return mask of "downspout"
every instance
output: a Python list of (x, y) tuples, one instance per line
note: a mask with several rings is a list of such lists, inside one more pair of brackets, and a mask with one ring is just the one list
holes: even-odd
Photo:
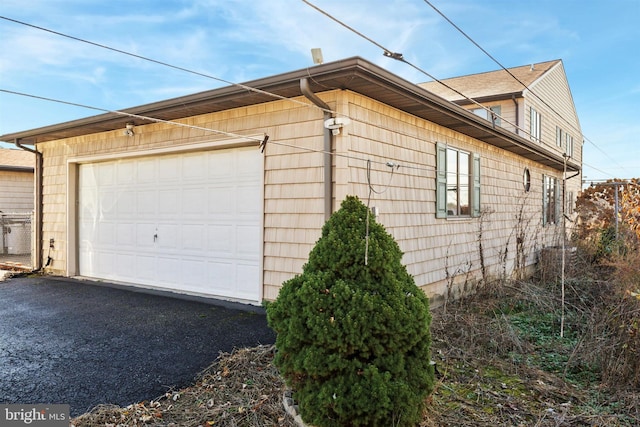
[[(325, 221), (328, 220), (332, 213), (332, 200), (333, 196), (332, 187), (332, 160), (331, 156), (332, 140), (333, 137), (331, 129), (324, 127), (324, 134), (324, 207)], [(311, 91), (307, 78), (302, 78), (300, 81), (300, 88), (303, 95), (324, 111), (324, 122), (332, 117), (329, 105), (327, 104)]]
[(519, 134), (519, 105), (515, 96), (516, 95), (512, 95), (512, 101), (514, 102), (515, 106), (515, 128), (516, 126), (515, 133), (518, 134)]
[(576, 172), (574, 175), (572, 175), (566, 178), (568, 180), (578, 176), (581, 174), (581, 171)]
[(33, 268), (34, 271), (39, 271), (42, 267), (42, 213), (42, 203), (43, 199), (42, 188), (43, 177), (42, 166), (42, 154), (36, 150), (22, 145), (19, 139), (16, 139), (13, 144), (18, 148), (35, 154), (36, 161), (35, 164), (35, 204), (34, 208), (35, 224), (35, 240), (34, 244), (35, 262)]

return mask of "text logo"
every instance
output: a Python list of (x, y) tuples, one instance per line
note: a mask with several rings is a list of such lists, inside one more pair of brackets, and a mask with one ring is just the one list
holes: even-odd
[(31, 405), (9, 404), (7, 405), (0, 405), (0, 427), (34, 426), (35, 427), (69, 427), (69, 413), (70, 409), (69, 405), (49, 405), (43, 404)]

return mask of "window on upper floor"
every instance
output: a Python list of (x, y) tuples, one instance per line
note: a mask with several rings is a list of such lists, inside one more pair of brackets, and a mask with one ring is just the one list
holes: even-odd
[(559, 147), (563, 147), (564, 143), (564, 139), (565, 134), (561, 128), (557, 126), (556, 127), (556, 145)]
[(480, 158), (478, 154), (465, 151), (450, 147), (444, 144), (437, 143), (436, 176), (436, 217), (440, 218), (459, 217), (477, 217), (480, 213)]
[(558, 221), (560, 213), (560, 197), (559, 199), (560, 192), (558, 186), (558, 182), (557, 178), (543, 174), (543, 217), (542, 219), (543, 225), (556, 224)]
[(573, 138), (571, 135), (567, 134), (565, 136), (566, 141), (565, 152), (569, 157), (573, 157), (574, 151), (574, 145)]
[(531, 139), (537, 142), (541, 142), (541, 131), (542, 133), (541, 117), (540, 113), (536, 111), (534, 107), (530, 107), (530, 129), (529, 131)]
[(478, 108), (469, 110), (476, 115), (485, 119), (491, 122), (496, 126), (501, 126), (501, 105), (491, 106), (488, 110), (484, 108)]

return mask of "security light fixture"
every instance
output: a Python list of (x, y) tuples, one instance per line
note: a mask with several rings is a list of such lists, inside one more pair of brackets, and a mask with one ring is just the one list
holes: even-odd
[(322, 50), (319, 48), (312, 48), (311, 51), (312, 56), (314, 64), (321, 64), (323, 63), (323, 59)]
[(134, 123), (130, 122), (126, 123), (125, 135), (128, 136), (133, 136), (134, 134)]

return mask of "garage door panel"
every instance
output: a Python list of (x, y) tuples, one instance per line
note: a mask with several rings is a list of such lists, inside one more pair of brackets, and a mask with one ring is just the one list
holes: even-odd
[(203, 259), (195, 259), (183, 258), (181, 263), (182, 267), (182, 279), (184, 284), (187, 288), (201, 292), (207, 287), (207, 262)]
[(136, 163), (128, 161), (121, 161), (116, 163), (116, 169), (115, 167), (116, 175), (116, 185), (120, 186), (125, 185), (135, 180), (135, 167)]
[(251, 225), (241, 225), (236, 228), (236, 240), (237, 244), (236, 248), (238, 256), (249, 257), (253, 259), (259, 255), (260, 246), (253, 237), (260, 232), (259, 227)]
[(230, 256), (232, 255), (234, 238), (234, 227), (230, 224), (221, 224), (217, 225), (209, 225), (207, 228), (207, 249), (215, 255), (219, 256), (223, 254)]
[(206, 199), (207, 201), (207, 194), (205, 189), (200, 187), (194, 188), (186, 188), (183, 193), (182, 206), (181, 205), (183, 215), (192, 216), (196, 215), (201, 217), (206, 212), (207, 208)]
[(238, 263), (236, 270), (237, 270), (237, 281), (236, 279), (237, 287), (234, 292), (241, 298), (249, 298), (253, 291), (254, 292), (250, 285), (252, 283), (259, 279), (259, 268), (257, 264), (248, 264)]
[(157, 203), (158, 203), (158, 213), (163, 216), (172, 215), (175, 219), (175, 216), (179, 214), (180, 208), (180, 190), (177, 188), (173, 188), (169, 189), (163, 189), (159, 191)]
[[(156, 261), (157, 257), (152, 255), (136, 255), (135, 258), (136, 265), (134, 270), (136, 274), (135, 277), (139, 279), (143, 284), (149, 284), (153, 283), (157, 276), (157, 272)], [(126, 272), (124, 272), (117, 272), (122, 274)]]
[(137, 205), (137, 213), (140, 215), (155, 215), (158, 211), (157, 203), (158, 199), (157, 191), (153, 190), (143, 190), (136, 193)]
[(209, 177), (212, 178), (216, 182), (234, 182), (234, 178), (238, 173), (237, 154), (231, 151), (215, 153), (209, 153), (207, 157), (207, 169)]
[(259, 212), (261, 211), (261, 207), (249, 204), (251, 200), (255, 200), (255, 197), (260, 197), (259, 192), (253, 191), (243, 188), (244, 189), (239, 189), (237, 194), (238, 200), (236, 214), (241, 215), (241, 218), (250, 221), (255, 222), (259, 217)]
[(157, 228), (157, 236), (156, 244), (161, 251), (162, 252), (166, 252), (179, 247), (180, 226), (176, 224), (159, 224)]
[(183, 179), (187, 182), (189, 181), (206, 182), (207, 173), (206, 166), (206, 156), (201, 153), (197, 153), (189, 155), (185, 155), (182, 160), (183, 168)]
[(96, 260), (96, 267), (101, 277), (105, 277), (110, 278), (115, 270), (116, 260), (116, 253), (109, 251), (99, 251), (98, 256)]
[(125, 189), (118, 192), (117, 200), (116, 205), (116, 212), (118, 216), (124, 216), (135, 213), (136, 199), (136, 195), (134, 191)]
[(182, 243), (181, 248), (189, 251), (194, 250), (201, 251), (205, 250), (206, 226), (203, 224), (198, 224), (196, 225), (183, 225), (182, 230)]
[(135, 164), (136, 174), (137, 172), (136, 182), (143, 184), (144, 183), (153, 183), (157, 182), (157, 175), (156, 171), (157, 163), (157, 159), (151, 158), (147, 159), (141, 159), (137, 161), (137, 164)]
[(96, 173), (97, 183), (101, 186), (114, 186), (114, 180), (115, 176), (114, 171), (115, 165), (112, 163), (99, 163), (96, 168)]
[(105, 221), (97, 222), (97, 227), (98, 243), (102, 246), (109, 247), (113, 247), (115, 243), (116, 224), (109, 222)]
[(131, 251), (121, 252), (119, 251), (116, 256), (116, 265), (114, 269), (111, 273), (113, 274), (115, 280), (119, 280), (119, 272), (128, 272), (132, 275), (135, 273), (136, 265), (135, 253)]
[(174, 290), (250, 300), (259, 303), (260, 293), (259, 259), (260, 255), (260, 225), (262, 209), (262, 157), (258, 149), (251, 148), (159, 156), (82, 165), (79, 172), (79, 263), (81, 275), (137, 284), (169, 288)]
[(181, 259), (177, 259), (173, 257), (159, 257), (157, 265), (157, 283), (169, 287), (181, 282), (183, 275), (181, 269), (182, 268)]
[(130, 250), (135, 248), (136, 240), (136, 228), (134, 223), (118, 223), (116, 230), (116, 243), (119, 248), (129, 249)]
[(209, 262), (207, 266), (208, 272), (208, 282), (220, 292), (223, 296), (231, 296), (234, 288), (234, 284), (236, 280), (235, 273), (235, 269), (233, 264), (230, 260), (226, 262)]
[(209, 213), (216, 215), (232, 215), (235, 209), (236, 203), (235, 197), (236, 193), (235, 188), (232, 188), (220, 186), (212, 186), (208, 188), (208, 200), (209, 208), (208, 206)]

